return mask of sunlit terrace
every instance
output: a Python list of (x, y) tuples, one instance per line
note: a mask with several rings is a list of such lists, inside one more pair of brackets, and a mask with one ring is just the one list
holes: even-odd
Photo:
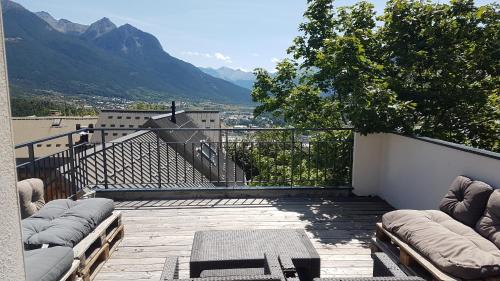
[[(91, 266), (79, 276), (86, 280), (171, 280), (165, 276), (169, 259), (175, 258), (179, 267), (175, 278), (193, 278), (194, 258), (201, 251), (196, 232), (223, 233), (234, 231), (303, 231), (320, 262), (319, 277), (325, 278), (381, 276), (373, 253), (383, 251), (395, 266), (402, 266), (403, 274), (423, 276), (428, 279), (455, 280), (452, 276), (412, 255), (410, 264), (405, 259), (406, 247), (396, 240), (389, 246), (380, 243), (389, 239), (376, 227), (384, 214), (395, 209), (436, 209), (453, 179), (460, 174), (472, 175), (490, 182), (498, 182), (499, 154), (426, 138), (413, 138), (392, 134), (358, 135), (347, 129), (205, 129), (174, 127), (166, 127), (168, 119), (149, 122), (163, 122), (162, 126), (130, 130), (125, 136), (108, 139), (117, 130), (99, 129), (85, 129), (54, 137), (69, 139), (70, 146), (55, 154), (36, 157), (36, 147), (47, 139), (17, 146), (17, 150), (27, 149), (31, 157), (17, 164), (19, 179), (36, 177), (43, 179), (48, 200), (60, 198), (76, 199), (97, 197), (114, 199), (116, 219), (106, 231), (110, 235), (108, 248), (86, 248), (83, 261)], [(209, 269), (202, 274), (220, 274)], [(249, 238), (244, 242), (250, 245), (255, 242)], [(269, 237), (266, 246), (274, 244)], [(299, 274), (300, 280), (309, 278)]]

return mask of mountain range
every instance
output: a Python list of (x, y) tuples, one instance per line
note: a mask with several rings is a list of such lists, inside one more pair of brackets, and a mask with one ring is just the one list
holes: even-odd
[(165, 52), (157, 38), (128, 24), (118, 27), (106, 17), (88, 26), (61, 19), (57, 20), (46, 12), (32, 13), (17, 3), (7, 0), (2, 0), (4, 27), (6, 41), (9, 81), (12, 86), (28, 91), (54, 91), (69, 95), (94, 95), (110, 97), (118, 97), (136, 100), (158, 101), (173, 98), (184, 98), (189, 100), (247, 104), (251, 102), (249, 90), (222, 79), (207, 74), (193, 65), (172, 56)]
[(207, 68), (199, 67), (199, 69), (208, 74), (214, 77), (222, 79), (233, 83), (240, 86), (248, 89), (252, 89), (254, 83), (256, 78), (252, 72), (248, 72), (240, 69), (234, 69), (226, 67), (221, 67), (216, 69), (212, 68)]

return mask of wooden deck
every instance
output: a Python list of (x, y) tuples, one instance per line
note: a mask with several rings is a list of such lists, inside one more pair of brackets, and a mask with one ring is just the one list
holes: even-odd
[(372, 261), (370, 257), (369, 240), (375, 233), (375, 223), (380, 220), (381, 215), (392, 209), (388, 204), (380, 200), (371, 200), (354, 198), (334, 200), (290, 198), (286, 199), (214, 199), (139, 201), (117, 202), (117, 209), (122, 211), (125, 228), (125, 237), (98, 274), (95, 280), (159, 280), (165, 256), (180, 256), (180, 278), (188, 278), (189, 256), (194, 233), (200, 230), (297, 228), (305, 229), (321, 257), (321, 277), (371, 276), (372, 268)]

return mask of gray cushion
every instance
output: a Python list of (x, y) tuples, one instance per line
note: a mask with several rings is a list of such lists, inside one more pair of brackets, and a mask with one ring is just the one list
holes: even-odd
[(452, 183), (448, 192), (442, 200), (440, 204), (440, 210), (446, 213), (455, 219), (471, 227), (475, 226), (479, 218), (483, 215), (486, 204), (490, 195), (493, 190), (492, 187), (485, 183), (480, 181), (474, 181), (464, 176), (458, 176)]
[(17, 182), (17, 187), (19, 196), (21, 215), (23, 219), (28, 217), (32, 215), (42, 208), (45, 204), (44, 197), (44, 184), (42, 180), (33, 178)]
[(480, 235), (471, 228), (455, 220), (451, 217), (443, 212), (435, 210), (426, 211), (406, 210), (398, 210), (384, 214), (382, 220), (384, 228), (388, 230), (416, 249), (420, 254), (428, 259), (442, 271), (458, 278), (471, 279), (482, 279), (487, 277), (500, 276), (500, 250), (491, 242)]
[(64, 246), (73, 247), (92, 231), (104, 220), (112, 214), (114, 207), (114, 203), (111, 199), (97, 198), (89, 199), (74, 201), (68, 199), (56, 200), (51, 201), (47, 204), (36, 214), (22, 221), (23, 231), (23, 241), (26, 249), (40, 248), (44, 243), (53, 246)]
[(66, 247), (55, 247), (51, 248), (45, 248), (28, 251), (25, 251), (25, 261), (26, 281), (59, 281), (64, 275), (64, 274), (70, 270), (74, 258), (72, 248)]
[(484, 215), (480, 218), (475, 228), (477, 232), (491, 241), (500, 249), (500, 190), (496, 190), (490, 195)]

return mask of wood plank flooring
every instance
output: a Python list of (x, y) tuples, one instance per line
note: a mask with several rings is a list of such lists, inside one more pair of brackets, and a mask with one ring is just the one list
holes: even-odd
[(165, 257), (170, 256), (180, 256), (180, 278), (188, 278), (189, 257), (194, 233), (200, 230), (249, 229), (267, 229), (294, 228), (305, 229), (321, 257), (321, 277), (372, 276), (372, 261), (370, 256), (369, 241), (374, 234), (376, 222), (380, 220), (382, 214), (393, 209), (382, 200), (353, 198), (345, 199), (328, 199), (288, 198), (286, 199), (216, 199), (135, 201), (117, 202), (117, 209), (122, 211), (125, 228), (125, 237), (117, 249), (98, 274), (95, 280), (159, 280)]

